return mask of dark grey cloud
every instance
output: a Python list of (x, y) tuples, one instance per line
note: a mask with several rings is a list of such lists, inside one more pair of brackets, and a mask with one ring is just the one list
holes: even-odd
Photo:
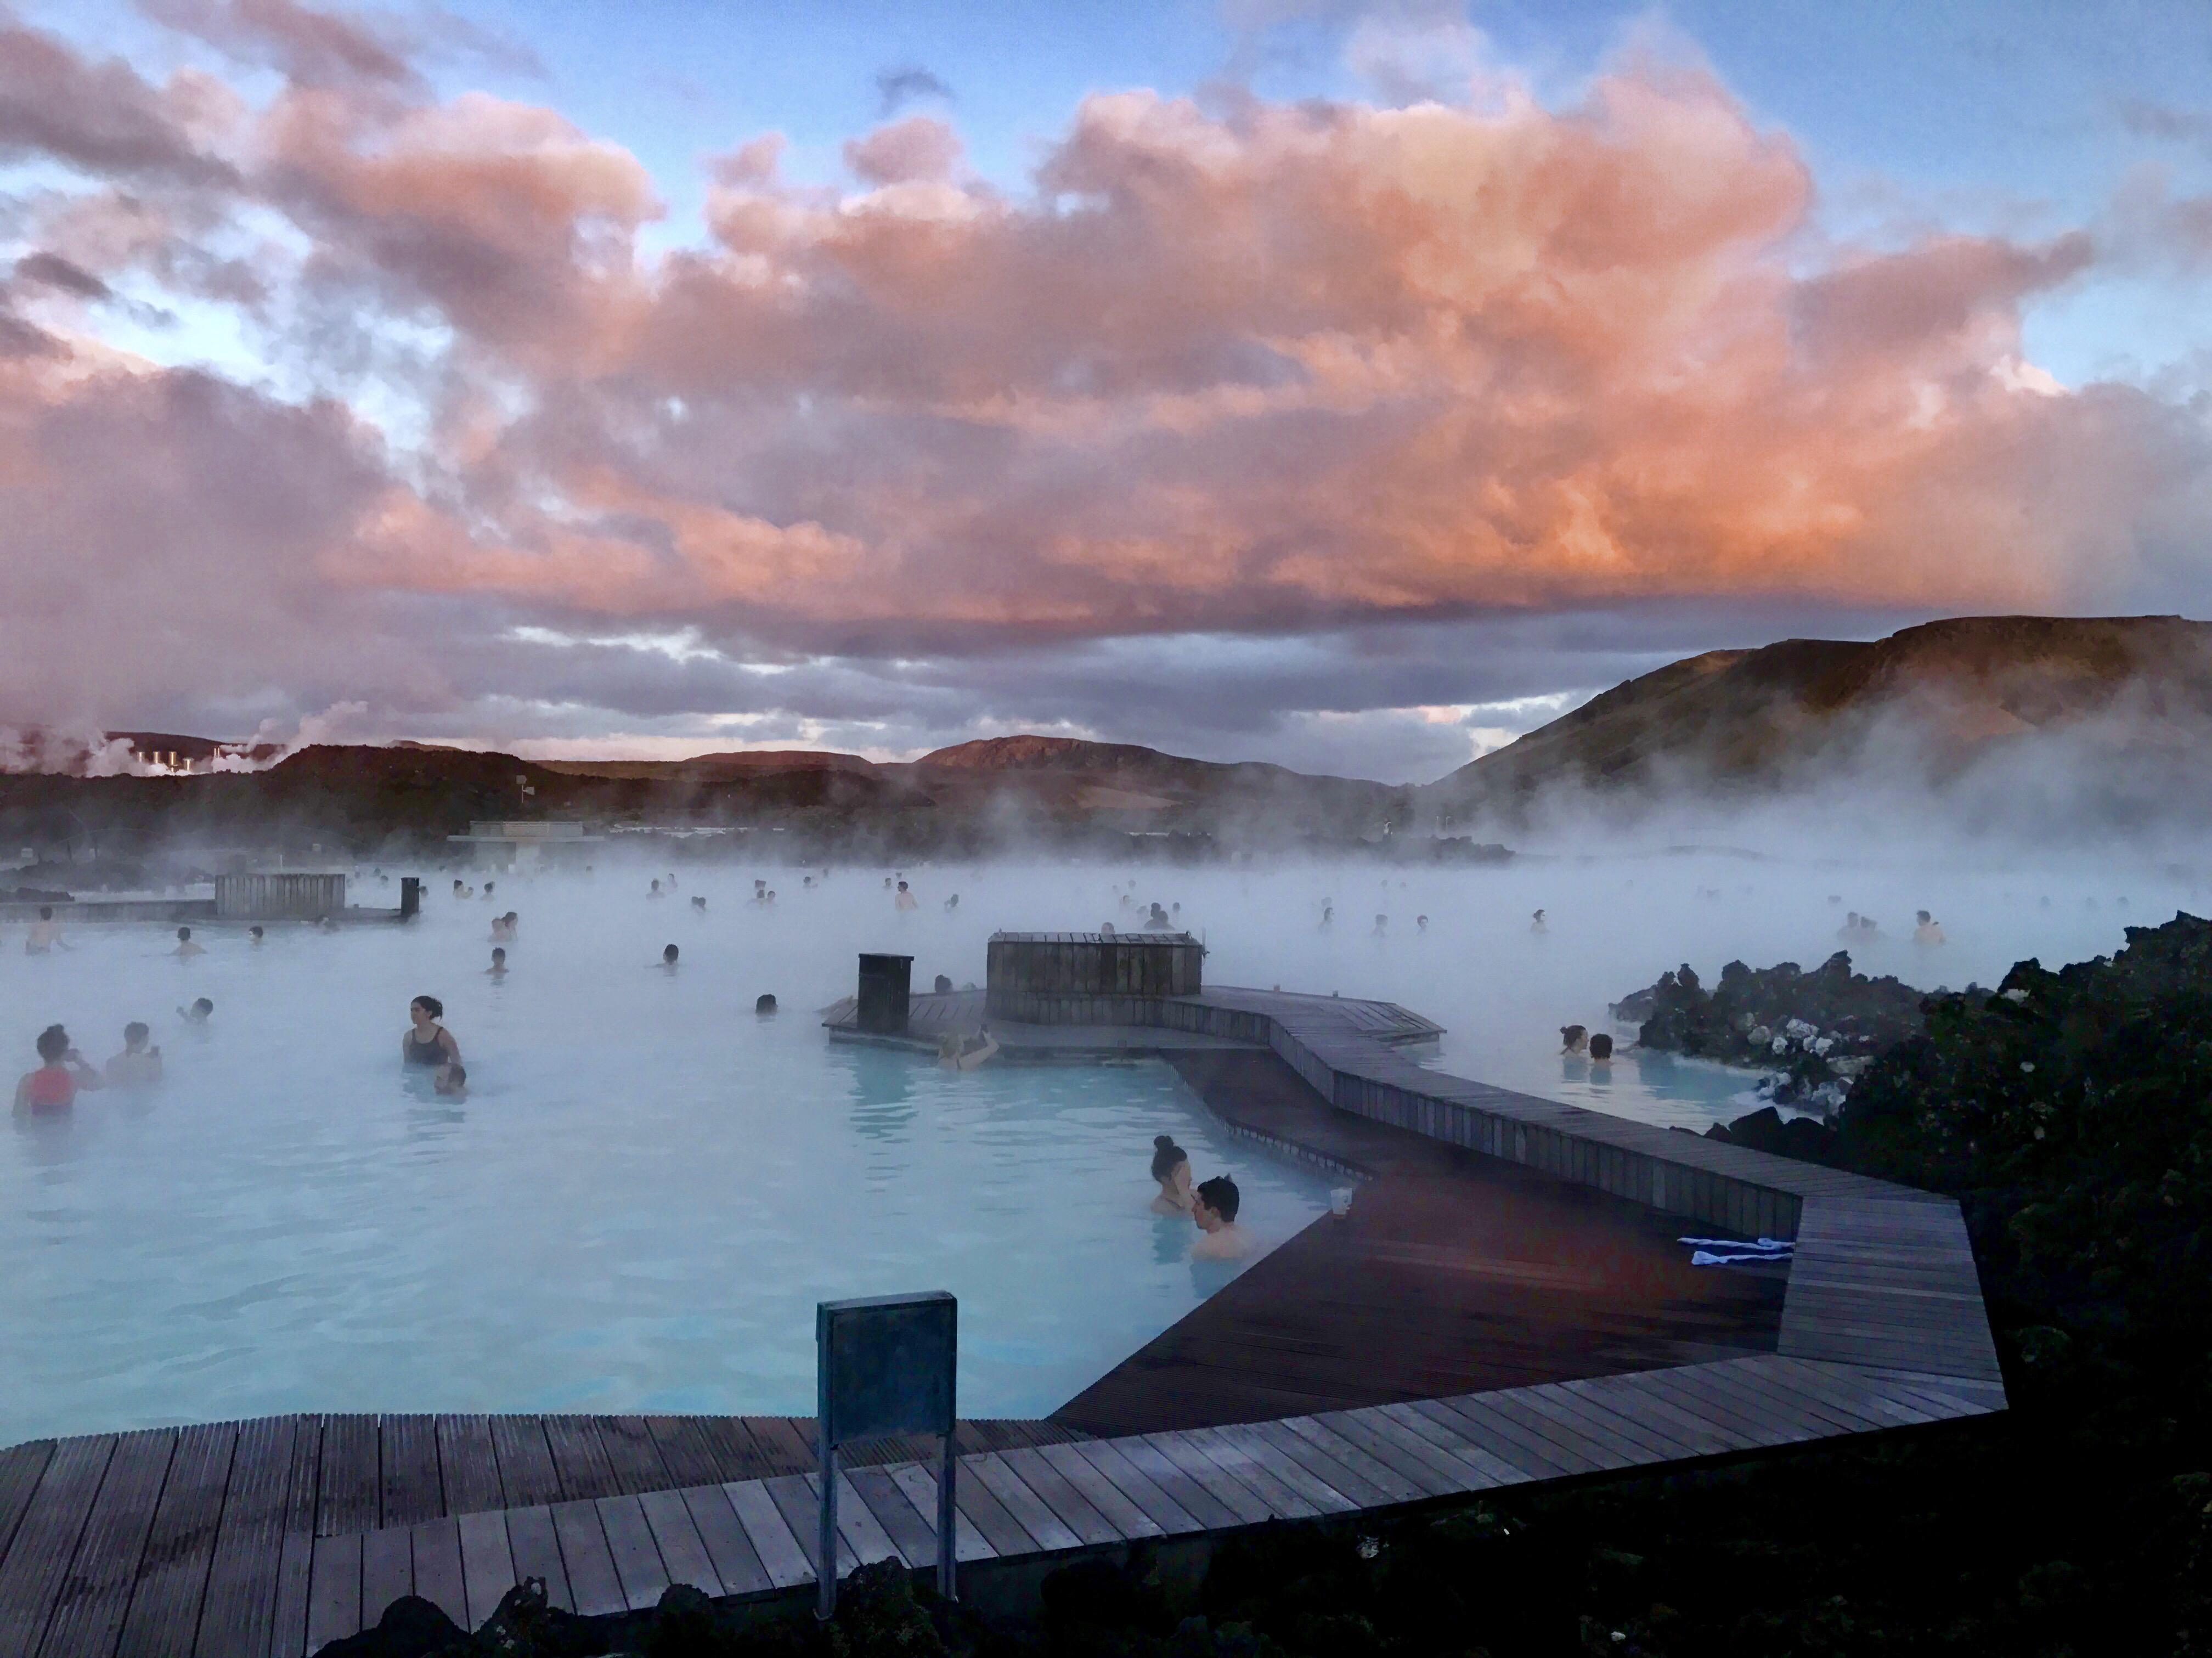
[(951, 86), (936, 74), (919, 65), (910, 64), (881, 70), (875, 76), (881, 116), (889, 117), (911, 103), (933, 100), (951, 103), (956, 97)]

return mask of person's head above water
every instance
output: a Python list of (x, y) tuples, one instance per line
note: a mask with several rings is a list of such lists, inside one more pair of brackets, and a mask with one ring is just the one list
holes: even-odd
[(1155, 1137), (1153, 1153), (1151, 1164), (1151, 1176), (1157, 1181), (1164, 1182), (1170, 1177), (1177, 1165), (1188, 1163), (1188, 1154), (1174, 1139), (1171, 1135), (1163, 1134)]
[(262, 941), (265, 936), (264, 928), (257, 923), (249, 928), (249, 936), (254, 942), (258, 943)]
[(665, 946), (662, 955), (662, 963), (670, 966), (677, 965), (679, 956), (679, 949), (676, 944), (671, 943)]
[(763, 1017), (773, 1016), (778, 1011), (777, 998), (772, 993), (763, 993), (756, 999), (756, 1015)]
[(175, 937), (181, 942), (190, 940), (191, 937), (191, 929), (188, 926), (178, 927)]
[(1200, 1182), (1195, 1189), (1197, 1201), (1194, 1212), (1194, 1218), (1204, 1230), (1213, 1230), (1213, 1227), (1205, 1225), (1208, 1215), (1223, 1225), (1234, 1224), (1241, 1205), (1241, 1195), (1234, 1181), (1227, 1175), (1218, 1175)]
[(896, 890), (902, 892), (908, 890), (908, 884), (903, 880), (899, 880), (896, 884)]
[(491, 952), (492, 963), (495, 966), (505, 966), (507, 953), (504, 948), (495, 947)]
[(150, 1028), (146, 1023), (135, 1021), (125, 1024), (124, 1036), (126, 1051), (136, 1053), (144, 1048), (150, 1041)]
[(214, 1005), (210, 999), (204, 996), (194, 999), (186, 1016), (195, 1023), (205, 1023), (214, 1010)]
[(40, 1033), (35, 1041), (36, 1050), (41, 1060), (48, 1064), (58, 1064), (69, 1052), (70, 1043), (64, 1027), (58, 1023), (50, 1026)]
[(52, 920), (53, 912), (51, 906), (42, 905), (39, 910), (40, 919), (43, 920)]
[(443, 1013), (442, 1001), (434, 996), (420, 995), (411, 999), (410, 1005), (410, 1018), (419, 1013), (423, 1022), (434, 1022), (441, 1019)]
[(467, 1082), (467, 1071), (459, 1060), (449, 1060), (439, 1066), (434, 1075), (433, 1086), (439, 1094), (458, 1094), (465, 1091)]
[(1588, 1042), (1589, 1055), (1595, 1060), (1610, 1060), (1613, 1052), (1613, 1038), (1609, 1035), (1601, 1032), (1590, 1035)]

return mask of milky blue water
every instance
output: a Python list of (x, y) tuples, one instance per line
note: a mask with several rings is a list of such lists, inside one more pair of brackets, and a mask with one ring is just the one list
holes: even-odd
[[(202, 929), (210, 954), (180, 963), (160, 930), (79, 929), (71, 953), (27, 958), (19, 927), (0, 934), (0, 1000), (12, 1049), (59, 1017), (95, 1063), (116, 1050), (127, 1017), (155, 1024), (168, 1076), (148, 1094), (87, 1093), (66, 1118), (15, 1121), (0, 1143), (0, 1440), (294, 1410), (812, 1412), (814, 1304), (823, 1298), (945, 1288), (960, 1297), (961, 1409), (974, 1416), (1048, 1413), (1220, 1287), (1225, 1270), (1190, 1262), (1191, 1223), (1149, 1212), (1152, 1137), (1174, 1133), (1200, 1175), (1233, 1172), (1258, 1238), (1279, 1242), (1326, 1207), (1328, 1181), (1228, 1138), (1164, 1065), (989, 1068), (957, 1075), (904, 1054), (829, 1046), (811, 1011), (845, 987), (804, 964), (851, 951), (813, 937), (796, 906), (764, 918), (726, 881), (709, 918), (639, 902), (630, 884), (514, 890), (524, 921), (504, 983), (482, 977), (487, 908), (434, 903), (423, 925), (337, 934), (278, 930), (257, 950), (234, 932)], [(472, 1074), (466, 1102), (441, 1100), (398, 1061), (407, 1000), (439, 993)], [(202, 993), (217, 1005), (204, 1035), (186, 1030), (173, 1009)], [(782, 994), (784, 1015), (763, 1023), (750, 1010), (762, 988)], [(647, 965), (672, 938), (687, 957), (673, 976)]]
[[(1224, 1136), (1165, 1067), (992, 1068), (956, 1076), (902, 1055), (827, 1046), (813, 1011), (852, 990), (858, 950), (911, 952), (916, 981), (981, 980), (989, 932), (1136, 925), (1130, 903), (1172, 902), (1208, 945), (1208, 982), (1396, 999), (1449, 1027), (1433, 1061), (1458, 1073), (1651, 1121), (1699, 1127), (1749, 1109), (1749, 1074), (1634, 1052), (1602, 1068), (1559, 1056), (1559, 1025), (1607, 1026), (1606, 1005), (1679, 963), (1822, 960), (1846, 908), (1875, 914), (1883, 936), (1853, 950), (1860, 967), (1924, 987), (1994, 981), (2024, 955), (2052, 965), (2118, 949), (2125, 926), (2212, 908), (2212, 887), (2172, 868), (1891, 858), (1871, 847), (1855, 861), (1650, 854), (1525, 858), (1504, 868), (1396, 870), (1285, 861), (1194, 870), (1045, 865), (908, 868), (921, 908), (896, 913), (882, 871), (842, 872), (815, 889), (792, 868), (684, 865), (672, 897), (645, 896), (654, 865), (607, 858), (593, 878), (501, 878), (494, 902), (453, 900), (439, 884), (417, 925), (328, 935), (276, 930), (258, 951), (234, 931), (206, 930), (207, 957), (179, 963), (161, 929), (80, 929), (71, 953), (27, 958), (20, 926), (0, 930), (0, 1050), (27, 1067), (35, 1031), (58, 1018), (96, 1061), (115, 1051), (127, 1018), (155, 1024), (171, 1076), (149, 1096), (90, 1095), (66, 1121), (15, 1124), (0, 1145), (0, 1439), (298, 1409), (810, 1412), (817, 1299), (939, 1287), (961, 1297), (963, 1408), (970, 1414), (1048, 1412), (1198, 1303), (1220, 1280), (1191, 1266), (1188, 1225), (1148, 1213), (1151, 1137), (1176, 1134), (1200, 1173), (1233, 1172), (1262, 1240), (1284, 1239), (1325, 1207), (1327, 1182)], [(438, 1100), (397, 1060), (410, 996), (440, 994), (473, 1074), (465, 1104)], [(505, 982), (483, 977), (490, 914), (513, 907), (523, 919)], [(173, 1009), (200, 993), (218, 1004), (204, 1035), (186, 1032)], [(1913, 909), (1933, 908), (1949, 942), (1923, 949), (1909, 939)], [(755, 874), (779, 890), (773, 908), (750, 902)], [(781, 1018), (754, 1019), (761, 991), (781, 997)], [(673, 976), (652, 965), (672, 940), (683, 952)], [(371, 880), (357, 898), (396, 902)]]

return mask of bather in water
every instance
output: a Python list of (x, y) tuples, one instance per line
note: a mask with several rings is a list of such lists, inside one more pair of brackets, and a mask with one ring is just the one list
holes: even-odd
[(1568, 1054), (1579, 1054), (1587, 1051), (1589, 1039), (1587, 1028), (1580, 1024), (1571, 1024), (1559, 1028), (1564, 1052)]
[(205, 949), (193, 939), (190, 926), (181, 926), (177, 929), (176, 937), (179, 942), (173, 954), (179, 959), (188, 959), (206, 954)]
[(466, 1099), (468, 1074), (465, 1066), (455, 1059), (439, 1065), (433, 1077), (434, 1092), (442, 1096), (458, 1099)]
[(1194, 1201), (1191, 1183), (1191, 1171), (1187, 1152), (1169, 1134), (1156, 1135), (1150, 1173), (1160, 1187), (1150, 1206), (1155, 1214), (1189, 1214)]
[(402, 1037), (403, 1060), (409, 1066), (434, 1066), (460, 1060), (458, 1042), (441, 1023), (443, 1011), (441, 1000), (430, 995), (416, 996), (410, 1004), (410, 1029)]
[(672, 943), (665, 946), (660, 961), (656, 965), (665, 971), (672, 974), (677, 970), (679, 963), (680, 950), (676, 944)]
[(57, 948), (69, 949), (59, 925), (53, 919), (52, 906), (40, 906), (39, 918), (26, 938), (25, 950), (27, 955), (44, 955)]
[(895, 909), (900, 912), (914, 911), (918, 908), (918, 903), (907, 882), (901, 880), (896, 883), (895, 902)]
[(491, 964), (486, 970), (486, 975), (496, 981), (501, 980), (507, 975), (507, 953), (504, 949), (495, 947), (491, 953)]
[(204, 996), (195, 999), (189, 1006), (180, 1006), (176, 1010), (179, 1017), (188, 1025), (204, 1029), (209, 1024), (215, 1006), (210, 999)]
[(131, 1022), (125, 1027), (123, 1049), (107, 1061), (103, 1071), (106, 1083), (111, 1087), (125, 1088), (149, 1086), (161, 1080), (163, 1071), (161, 1048), (150, 1044), (150, 1028), (144, 1022)]
[(956, 1033), (949, 1033), (939, 1038), (938, 1061), (942, 1069), (966, 1072), (978, 1068), (999, 1053), (1000, 1045), (996, 1038), (982, 1029), (974, 1035), (963, 1038)]
[(41, 1032), (34, 1042), (41, 1064), (19, 1078), (13, 1106), (18, 1115), (46, 1114), (69, 1110), (79, 1091), (99, 1089), (103, 1085), (101, 1077), (87, 1064), (70, 1042), (64, 1026), (55, 1023)]
[(1250, 1254), (1255, 1247), (1254, 1239), (1235, 1222), (1241, 1205), (1241, 1193), (1233, 1180), (1225, 1175), (1212, 1177), (1197, 1186), (1191, 1213), (1194, 1224), (1202, 1235), (1192, 1248), (1192, 1260), (1222, 1260), (1240, 1259)]

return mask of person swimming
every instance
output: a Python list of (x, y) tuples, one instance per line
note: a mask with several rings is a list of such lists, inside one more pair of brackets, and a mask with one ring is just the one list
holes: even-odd
[(694, 895), (690, 900), (691, 909), (702, 914), (708, 909), (707, 897), (702, 895)]
[(465, 1066), (457, 1060), (450, 1060), (438, 1065), (433, 1077), (433, 1088), (439, 1096), (457, 1098), (466, 1098), (468, 1073)]
[(940, 994), (951, 993), (953, 990), (953, 983), (949, 975), (939, 974), (934, 975), (933, 984), (933, 993)]
[(516, 938), (519, 917), (514, 911), (493, 918), (489, 935), (489, 941), (497, 944), (514, 942)]
[(942, 907), (946, 913), (951, 913), (957, 911), (959, 902), (959, 894), (954, 893), (946, 899)]
[(492, 950), (490, 965), (486, 970), (486, 975), (496, 980), (503, 979), (507, 975), (507, 953), (504, 949), (496, 947)]
[(1373, 937), (1386, 937), (1388, 931), (1388, 914), (1377, 913), (1374, 919)]
[(1334, 913), (1333, 905), (1325, 902), (1322, 908), (1321, 919), (1319, 925), (1323, 931), (1332, 928)]
[(21, 1077), (15, 1095), (15, 1109), (18, 1114), (43, 1114), (69, 1110), (79, 1091), (100, 1089), (103, 1082), (71, 1045), (64, 1025), (48, 1026), (34, 1041), (41, 1065)]
[(179, 926), (175, 935), (179, 942), (173, 954), (179, 959), (188, 959), (205, 954), (205, 949), (193, 939), (191, 927)]
[(896, 885), (895, 909), (900, 912), (908, 912), (918, 909), (918, 902), (906, 881), (899, 880)]
[(1589, 1039), (1587, 1028), (1580, 1023), (1560, 1027), (1563, 1052), (1569, 1054), (1579, 1054), (1587, 1051)]
[(975, 1035), (964, 1038), (955, 1033), (947, 1033), (939, 1039), (938, 1057), (940, 1068), (957, 1071), (977, 1069), (997, 1054), (1000, 1046), (987, 1029), (980, 1029)]
[(1149, 932), (1164, 932), (1172, 930), (1173, 924), (1167, 911), (1164, 906), (1156, 902), (1151, 904), (1143, 930)]
[(1189, 1163), (1187, 1152), (1168, 1134), (1156, 1135), (1150, 1173), (1160, 1188), (1149, 1205), (1154, 1213), (1164, 1215), (1188, 1215), (1195, 1200), (1192, 1191)]
[(102, 1070), (106, 1084), (112, 1087), (147, 1087), (161, 1080), (163, 1069), (161, 1048), (150, 1045), (150, 1027), (143, 1022), (131, 1022), (124, 1028), (124, 1049), (110, 1059)]
[(659, 963), (656, 964), (663, 970), (672, 973), (678, 966), (680, 952), (678, 944), (672, 943), (665, 946)]
[(188, 1007), (181, 1006), (176, 1010), (180, 1018), (189, 1024), (198, 1027), (206, 1027), (215, 1009), (210, 999), (204, 996), (195, 999)]
[(776, 997), (772, 993), (763, 993), (757, 998), (755, 1010), (757, 1017), (773, 1017), (779, 1012), (779, 1005)]
[(657, 899), (664, 896), (661, 883), (658, 878), (654, 878), (651, 882), (647, 897)]
[(1537, 933), (1541, 933), (1548, 932), (1545, 909), (1540, 908), (1533, 913), (1530, 932)]
[(1242, 1197), (1233, 1179), (1220, 1175), (1197, 1185), (1190, 1215), (1201, 1235), (1191, 1251), (1193, 1260), (1235, 1260), (1249, 1255), (1255, 1245), (1248, 1232), (1236, 1224)]
[(26, 938), (25, 950), (26, 955), (45, 954), (56, 948), (69, 949), (59, 925), (53, 919), (52, 906), (40, 906), (38, 917)]
[(1917, 913), (1913, 943), (1922, 946), (1939, 945), (1947, 943), (1947, 936), (1940, 924), (1935, 921), (1929, 911), (1921, 910)]
[(1588, 1052), (1594, 1065), (1608, 1064), (1613, 1056), (1614, 1046), (1613, 1038), (1607, 1033), (1599, 1032), (1590, 1035), (1588, 1040)]
[(1417, 933), (1425, 935), (1428, 928), (1429, 919), (1425, 914), (1419, 914), (1416, 919)]
[(443, 1003), (434, 996), (422, 995), (411, 999), (409, 1008), (410, 1029), (402, 1035), (403, 1061), (409, 1066), (435, 1066), (460, 1058), (458, 1042), (442, 1024)]
[(248, 932), (251, 944), (256, 947), (261, 946), (265, 941), (265, 929), (261, 926), (257, 924), (249, 927)]

